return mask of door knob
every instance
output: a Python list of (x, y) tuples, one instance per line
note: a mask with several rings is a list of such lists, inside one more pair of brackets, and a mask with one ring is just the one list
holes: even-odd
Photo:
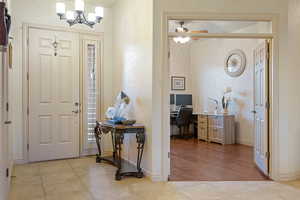
[(254, 110), (250, 112), (254, 113), (252, 114), (254, 114), (258, 113)]
[(6, 121), (3, 123), (7, 125), (13, 123), (10, 121)]
[(78, 114), (79, 112), (79, 110), (74, 110), (76, 111), (72, 111), (73, 113)]

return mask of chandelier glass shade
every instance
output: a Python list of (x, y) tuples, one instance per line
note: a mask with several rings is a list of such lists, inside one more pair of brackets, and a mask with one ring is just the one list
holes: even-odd
[(85, 7), (84, 0), (75, 0), (75, 9), (74, 11), (70, 10), (66, 11), (66, 7), (65, 3), (61, 2), (56, 3), (56, 12), (60, 19), (61, 20), (66, 20), (67, 23), (71, 26), (75, 25), (76, 24), (84, 24), (92, 28), (96, 23), (100, 23), (104, 16), (104, 11), (103, 7), (95, 7), (95, 11), (94, 13), (90, 13), (86, 16), (87, 15), (83, 12), (85, 11)]
[(190, 41), (192, 39), (189, 37), (185, 37), (177, 36), (179, 37), (174, 37), (173, 39), (175, 43), (185, 44), (186, 43)]

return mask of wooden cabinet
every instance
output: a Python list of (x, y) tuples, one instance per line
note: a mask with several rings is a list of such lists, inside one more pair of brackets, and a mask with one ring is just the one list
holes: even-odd
[(208, 141), (208, 119), (207, 115), (198, 115), (198, 139), (201, 140)]
[(198, 117), (198, 139), (204, 140), (210, 142), (214, 142), (222, 144), (235, 144), (235, 124), (234, 115), (215, 115), (199, 114)]

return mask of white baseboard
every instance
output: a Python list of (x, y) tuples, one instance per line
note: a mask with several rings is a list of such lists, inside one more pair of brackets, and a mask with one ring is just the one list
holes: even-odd
[(87, 156), (94, 155), (98, 154), (98, 150), (96, 149), (85, 149), (87, 150), (83, 150), (80, 154), (80, 156)]
[(252, 147), (253, 146), (253, 142), (251, 141), (245, 140), (238, 138), (236, 138), (236, 143), (239, 144), (246, 145), (247, 146), (251, 146)]
[(280, 173), (279, 177), (279, 181), (290, 181), (300, 179), (300, 171), (295, 171), (297, 172), (284, 173)]
[[(148, 170), (144, 168), (142, 168), (142, 170), (144, 173), (145, 177), (146, 177), (153, 181), (154, 182), (159, 182), (164, 181), (162, 176), (160, 175), (155, 175), (153, 174)], [(123, 158), (125, 160), (134, 165), (136, 165), (136, 163), (137, 162), (133, 161)]]
[(152, 175), (151, 178), (152, 181), (155, 182), (164, 182), (165, 181), (161, 175)]
[[(152, 179), (152, 173), (148, 170), (146, 170), (146, 169), (142, 167), (142, 171), (143, 171), (145, 176)], [(136, 166), (136, 162), (134, 161), (129, 160), (125, 158), (121, 158), (123, 159), (130, 163), (131, 164)]]
[[(144, 168), (142, 168), (142, 170), (145, 176), (146, 177), (150, 179), (155, 182), (162, 181), (163, 181), (162, 177), (159, 175), (152, 175), (152, 173), (148, 170)], [(102, 156), (107, 156), (112, 155), (112, 151), (106, 151), (102, 153)], [(132, 161), (123, 157), (122, 159), (123, 159), (132, 164), (132, 165), (136, 165), (136, 162), (134, 161)], [(85, 152), (86, 153), (82, 152), (84, 153), (81, 153), (81, 157), (82, 156), (94, 155), (99, 152), (97, 152), (93, 154), (89, 154)]]
[(28, 163), (28, 161), (24, 159), (16, 159), (18, 160), (14, 160), (13, 163), (17, 165), (24, 164)]

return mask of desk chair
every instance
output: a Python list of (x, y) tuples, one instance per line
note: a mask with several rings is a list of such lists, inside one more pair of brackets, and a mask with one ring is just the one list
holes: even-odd
[(179, 111), (178, 115), (176, 119), (176, 125), (177, 125), (179, 129), (180, 137), (184, 138), (184, 136), (189, 134), (189, 128), (190, 124), (192, 121), (192, 115), (193, 111), (192, 108), (182, 107), (181, 107)]

